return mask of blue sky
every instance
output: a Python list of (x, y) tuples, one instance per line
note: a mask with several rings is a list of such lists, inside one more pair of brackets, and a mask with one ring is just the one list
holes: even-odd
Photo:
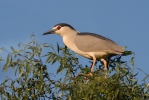
[[(99, 34), (109, 38), (113, 40), (122, 46), (127, 46), (127, 50), (131, 50), (131, 51), (135, 52), (135, 64), (136, 68), (141, 68), (144, 72), (149, 73), (148, 53), (149, 49), (148, 43), (149, 45), (149, 5), (148, 7), (149, 1), (147, 0), (107, 0), (78, 0), (65, 1), (51, 0), (42, 0), (44, 1), (38, 0), (15, 0), (11, 1), (5, 0), (1, 0), (0, 3), (0, 47), (5, 47), (10, 52), (10, 46), (17, 48), (17, 43), (24, 43), (29, 42), (30, 38), (29, 38), (32, 33), (34, 33), (37, 41), (40, 43), (49, 43), (54, 45), (58, 42), (62, 47), (63, 44), (60, 36), (55, 35), (51, 35), (43, 36), (42, 35), (45, 31), (50, 30), (54, 25), (58, 23), (63, 22), (70, 24), (77, 30), (81, 32), (91, 32)], [(9, 73), (3, 73), (2, 70), (3, 64), (1, 61), (0, 66), (1, 64), (0, 71), (1, 81)], [(82, 57), (80, 59), (80, 63), (85, 63), (89, 61), (89, 60)], [(139, 71), (139, 81), (146, 75)], [(0, 55), (6, 58), (6, 54), (3, 52), (1, 52)], [(130, 57), (126, 58), (129, 62)], [(11, 70), (10, 72), (9, 74), (11, 74)]]

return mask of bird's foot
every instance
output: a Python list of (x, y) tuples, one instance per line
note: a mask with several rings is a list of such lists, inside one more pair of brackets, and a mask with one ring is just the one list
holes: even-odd
[(91, 73), (85, 75), (92, 77), (94, 75), (90, 72)]
[(107, 78), (107, 72), (104, 76), (104, 78)]
[(109, 69), (105, 68), (102, 70), (106, 71)]
[(90, 72), (89, 74), (81, 74), (77, 75), (80, 76), (91, 77), (94, 75)]
[(108, 72), (107, 68), (102, 69), (104, 70), (104, 78), (107, 78), (108, 74)]

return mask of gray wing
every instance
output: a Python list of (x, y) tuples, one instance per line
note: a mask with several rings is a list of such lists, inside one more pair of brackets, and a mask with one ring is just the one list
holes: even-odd
[(107, 50), (107, 51), (109, 50), (110, 51), (122, 53), (123, 51), (123, 49), (113, 41), (107, 38), (100, 35), (95, 34), (93, 33), (81, 32), (80, 34), (79, 32), (76, 38), (76, 42), (75, 40), (76, 45), (78, 48), (79, 49), (82, 51), (87, 52), (94, 52), (103, 51)]

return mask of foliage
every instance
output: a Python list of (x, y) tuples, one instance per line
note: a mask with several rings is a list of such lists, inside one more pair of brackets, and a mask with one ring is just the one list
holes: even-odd
[[(45, 43), (44, 44), (40, 44), (36, 42), (34, 37), (32, 34), (30, 42), (24, 45), (19, 43), (19, 50), (15, 50), (11, 45), (11, 53), (2, 48), (4, 52), (5, 50), (8, 54), (3, 70), (6, 71), (12, 68), (12, 73), (14, 70), (15, 79), (13, 79), (6, 77), (4, 81), (0, 85), (0, 98), (3, 100), (9, 99), (14, 100), (32, 100), (41, 99), (64, 100), (145, 100), (149, 99), (149, 86), (145, 81), (149, 75), (149, 74), (144, 78), (141, 84), (138, 83), (137, 77), (138, 73), (134, 73), (134, 56), (131, 60), (131, 65), (129, 62), (125, 62), (121, 60), (121, 56), (117, 56), (109, 60), (109, 65), (108, 78), (104, 78), (104, 76), (107, 72), (102, 70), (103, 65), (99, 65), (94, 72), (92, 77), (88, 77), (84, 76), (89, 71), (89, 67), (83, 65), (79, 63), (79, 59), (75, 55), (74, 53), (65, 47), (59, 47), (58, 43), (56, 51), (53, 46)], [(51, 67), (56, 63), (60, 64), (57, 70), (57, 74), (59, 73), (63, 73), (63, 76), (56, 80), (51, 78), (53, 75), (48, 68), (53, 68)], [(133, 55), (133, 53), (127, 50), (123, 56)], [(44, 49), (48, 49), (51, 48), (47, 54), (42, 55)], [(4, 61), (1, 57), (0, 61)], [(46, 63), (45, 59), (46, 57)]]
[(8, 98), (12, 100), (19, 100), (36, 99), (44, 97), (51, 98), (57, 98), (54, 96), (54, 92), (52, 90), (53, 86), (52, 86), (55, 82), (55, 81), (50, 79), (51, 74), (48, 72), (47, 67), (42, 61), (41, 56), (42, 50), (44, 47), (48, 47), (48, 45), (46, 44), (39, 44), (34, 40), (34, 36), (30, 36), (32, 40), (28, 43), (24, 45), (21, 44), (17, 45), (19, 46), (19, 50), (15, 50), (11, 45), (12, 54), (8, 52), (6, 63), (3, 68), (4, 71), (7, 71), (9, 67), (15, 70), (14, 74), (18, 77), (16, 79), (12, 79), (8, 77), (1, 83), (0, 88), (1, 99), (3, 100), (7, 98), (8, 100)]

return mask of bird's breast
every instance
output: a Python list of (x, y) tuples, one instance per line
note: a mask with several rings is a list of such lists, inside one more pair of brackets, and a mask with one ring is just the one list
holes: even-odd
[(79, 50), (81, 52), (77, 47), (75, 43), (75, 37), (63, 37), (63, 41), (66, 46), (73, 51), (77, 53), (79, 53)]

